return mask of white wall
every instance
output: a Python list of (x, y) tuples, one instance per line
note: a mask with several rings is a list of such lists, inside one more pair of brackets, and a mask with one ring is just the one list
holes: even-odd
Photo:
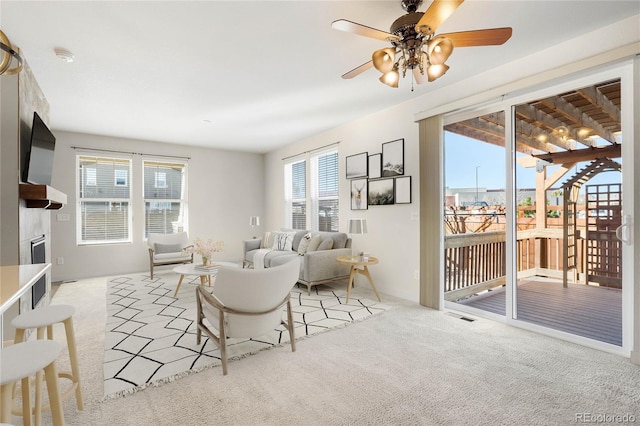
[[(253, 236), (248, 217), (256, 215), (263, 216), (264, 197), (263, 166), (263, 155), (201, 148), (197, 147), (57, 131), (53, 129), (57, 139), (52, 186), (68, 196), (68, 205), (52, 213), (52, 269), (53, 281), (69, 280), (95, 276), (144, 271), (148, 271), (148, 255), (146, 243), (143, 239), (144, 229), (144, 212), (141, 185), (133, 185), (133, 243), (91, 246), (76, 246), (76, 151), (72, 146), (87, 148), (117, 150), (147, 154), (188, 157), (188, 181), (189, 233), (191, 237), (211, 238), (225, 241), (225, 252), (216, 256), (220, 260), (240, 260), (242, 256), (242, 240)], [(133, 155), (132, 179), (142, 179), (141, 155)], [(57, 220), (57, 214), (70, 214), (71, 221), (66, 222)], [(57, 265), (57, 257), (64, 257), (64, 265)]]
[[(537, 75), (543, 71), (557, 69), (562, 75), (562, 67), (621, 46), (640, 41), (639, 16), (635, 16), (575, 39), (565, 41), (554, 47), (453, 85), (449, 85), (412, 100), (296, 143), (268, 154), (265, 163), (267, 189), (265, 226), (271, 229), (279, 229), (284, 222), (283, 158), (339, 141), (340, 169), (340, 230), (344, 231), (349, 218), (362, 217), (367, 219), (369, 234), (354, 236), (354, 247), (368, 251), (380, 259), (380, 263), (370, 269), (380, 292), (419, 302), (419, 281), (414, 274), (419, 268), (419, 220), (413, 220), (413, 214), (419, 214), (418, 162), (418, 126), (413, 120), (449, 112), (455, 109), (472, 107), (483, 102), (495, 101), (504, 95), (514, 94), (504, 90), (507, 83), (511, 83), (509, 90), (526, 90), (536, 84), (546, 84), (545, 80), (520, 83), (521, 79)], [(405, 138), (405, 175), (412, 175), (412, 205), (370, 206), (367, 211), (350, 211), (350, 183), (345, 177), (345, 157), (365, 151), (370, 154), (380, 152), (382, 143), (399, 138)], [(379, 90), (393, 90), (381, 84)], [(367, 74), (358, 78), (374, 78)], [(409, 90), (406, 86), (398, 90)]]

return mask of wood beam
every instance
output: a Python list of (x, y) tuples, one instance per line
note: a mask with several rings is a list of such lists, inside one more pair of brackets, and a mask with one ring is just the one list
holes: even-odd
[(593, 86), (577, 90), (577, 92), (591, 103), (600, 108), (604, 112), (612, 119), (618, 123), (622, 122), (621, 121), (621, 113), (619, 108), (612, 102), (601, 92)]
[(601, 124), (584, 113), (578, 108), (558, 96), (542, 99), (540, 102), (544, 105), (555, 110), (567, 118), (574, 121), (578, 126), (590, 128), (600, 137), (613, 144), (617, 143), (613, 134), (602, 126)]
[[(551, 129), (567, 125), (563, 121), (559, 120), (529, 104), (523, 104), (516, 107), (516, 114), (528, 119), (534, 122), (534, 126), (539, 127), (542, 129), (546, 128)], [(569, 128), (569, 134), (572, 139), (586, 146), (595, 146), (595, 142), (590, 139), (585, 139), (580, 136), (575, 129)]]
[(534, 154), (533, 156), (551, 163), (557, 164), (574, 163), (585, 161), (590, 161), (603, 158), (617, 158), (621, 157), (621, 145), (619, 144), (609, 146), (558, 152), (554, 153)]
[(564, 140), (547, 131), (543, 128), (537, 127), (523, 120), (516, 120), (516, 131), (518, 136), (523, 135), (530, 139), (534, 139), (542, 143), (552, 144), (565, 150), (571, 150), (576, 149), (576, 143), (572, 140)]
[(552, 175), (547, 177), (545, 181), (544, 186), (545, 190), (549, 189), (571, 170), (577, 163), (569, 163), (567, 164), (562, 164)]

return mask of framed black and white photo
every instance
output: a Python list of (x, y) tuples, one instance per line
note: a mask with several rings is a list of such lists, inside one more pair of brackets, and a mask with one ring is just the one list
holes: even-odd
[(369, 180), (368, 185), (368, 205), (394, 205), (394, 179), (379, 179), (377, 180)]
[(382, 167), (382, 156), (379, 152), (378, 154), (373, 154), (368, 156), (368, 175), (370, 179), (374, 179), (382, 177), (381, 173)]
[(382, 177), (392, 177), (404, 175), (404, 139), (400, 139), (382, 144)]
[(411, 176), (404, 176), (402, 177), (395, 178), (395, 204), (411, 204)]
[(367, 177), (368, 173), (368, 153), (366, 152), (361, 153), (349, 156), (346, 157), (346, 178), (349, 179)]
[(367, 179), (352, 179), (351, 182), (351, 210), (368, 210), (368, 201), (367, 203), (368, 196), (368, 192)]

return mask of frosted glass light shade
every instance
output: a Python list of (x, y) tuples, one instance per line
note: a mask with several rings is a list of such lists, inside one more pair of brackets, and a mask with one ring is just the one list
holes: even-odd
[(367, 233), (367, 228), (366, 219), (349, 219), (348, 228), (348, 233), (353, 234), (363, 234)]

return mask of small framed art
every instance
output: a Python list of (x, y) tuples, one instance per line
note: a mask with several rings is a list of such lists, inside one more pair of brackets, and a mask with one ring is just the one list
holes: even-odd
[(368, 185), (368, 205), (390, 205), (394, 204), (394, 179), (380, 179), (376, 180), (369, 180)]
[(395, 178), (395, 204), (411, 204), (411, 176), (404, 176), (402, 177)]
[(381, 172), (382, 166), (381, 168), (382, 162), (382, 156), (379, 152), (378, 154), (373, 154), (368, 156), (368, 175), (370, 179), (374, 179), (382, 177)]
[(349, 156), (346, 157), (346, 178), (349, 179), (359, 178), (363, 177), (367, 177), (368, 173), (367, 166), (368, 168), (368, 153), (366, 152), (361, 153)]
[(404, 175), (404, 139), (400, 139), (382, 144), (382, 177), (392, 177)]
[(351, 182), (351, 210), (367, 210), (368, 206), (367, 179), (352, 179)]

